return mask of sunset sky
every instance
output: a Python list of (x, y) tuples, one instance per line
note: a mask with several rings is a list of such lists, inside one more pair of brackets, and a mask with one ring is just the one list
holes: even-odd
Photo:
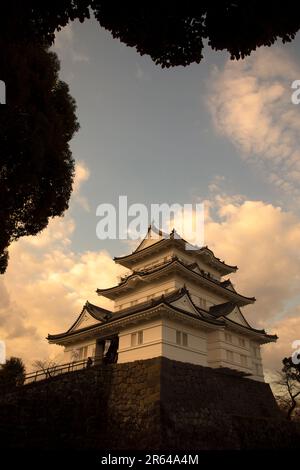
[(207, 48), (204, 62), (184, 68), (162, 69), (113, 38), (93, 20), (82, 24), (75, 22), (58, 33), (54, 49), (61, 60), (61, 78), (67, 82), (78, 106), (77, 113), (81, 128), (71, 145), (77, 168), (70, 208), (63, 218), (51, 220), (47, 229), (38, 236), (24, 238), (11, 246), (9, 266), (6, 274), (0, 277), (0, 339), (6, 341), (8, 355), (23, 357), (29, 370), (34, 360), (51, 358), (57, 360), (63, 351), (57, 346), (48, 346), (45, 336), (64, 331), (74, 322), (86, 300), (104, 306), (109, 306), (108, 300), (97, 297), (95, 288), (113, 286), (124, 269), (112, 262), (112, 257), (132, 251), (132, 242), (98, 240), (96, 236), (96, 207), (102, 202), (116, 204), (120, 195), (128, 195), (128, 203), (186, 203), (205, 202), (205, 242), (217, 256), (240, 268), (231, 278), (237, 289), (244, 295), (257, 297), (256, 305), (243, 308), (244, 313), (251, 325), (279, 335), (278, 343), (262, 347), (266, 371), (280, 370), (282, 357), (292, 354), (291, 342), (300, 338), (300, 108), (291, 102), (291, 82), (300, 78), (299, 35), (292, 44), (262, 48), (243, 61), (230, 61), (227, 53), (216, 53)]

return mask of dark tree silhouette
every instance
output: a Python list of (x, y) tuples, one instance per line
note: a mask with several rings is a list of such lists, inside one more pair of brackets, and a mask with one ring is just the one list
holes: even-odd
[(74, 162), (68, 144), (78, 127), (75, 112), (75, 102), (69, 93), (68, 85), (58, 79), (59, 63), (56, 55), (37, 45), (12, 44), (5, 47), (0, 57), (0, 69), (7, 88), (7, 105), (0, 105), (0, 273), (4, 272), (7, 265), (8, 253), (7, 249), (11, 242), (25, 235), (34, 235), (47, 226), (49, 218), (62, 214), (67, 209), (72, 187), (74, 171)]
[(13, 38), (24, 41), (44, 41), (48, 44), (53, 43), (55, 30), (64, 26), (71, 20), (78, 19), (83, 22), (93, 12), (100, 24), (128, 46), (136, 47), (139, 53), (150, 55), (156, 64), (166, 67), (188, 64), (201, 61), (204, 40), (215, 50), (227, 50), (233, 59), (243, 58), (261, 45), (270, 46), (279, 38), (284, 42), (293, 40), (300, 27), (300, 4), (291, 0), (260, 1), (256, 0), (205, 0), (194, 2), (175, 2), (170, 0), (137, 2), (129, 1), (120, 2), (113, 0), (61, 0), (57, 2), (34, 0), (12, 0), (5, 3), (5, 9), (0, 16), (0, 36), (6, 39)]
[(12, 357), (6, 361), (4, 365), (0, 369), (0, 388), (11, 389), (24, 383), (25, 373), (25, 366), (23, 362), (20, 358)]
[(7, 265), (9, 243), (23, 236), (36, 234), (46, 226), (50, 217), (63, 214), (68, 206), (74, 172), (74, 164), (68, 143), (78, 128), (75, 113), (75, 103), (69, 94), (67, 85), (58, 79), (59, 66), (56, 56), (47, 50), (54, 41), (55, 32), (73, 20), (85, 21), (93, 13), (101, 26), (110, 31), (112, 35), (131, 47), (135, 47), (139, 53), (149, 55), (155, 63), (163, 67), (184, 66), (194, 62), (199, 63), (203, 57), (203, 45), (205, 41), (215, 50), (227, 50), (232, 58), (243, 58), (258, 47), (264, 45), (271, 46), (279, 37), (284, 42), (292, 40), (300, 27), (300, 4), (290, 0), (259, 1), (255, 0), (206, 0), (195, 2), (154, 1), (132, 2), (117, 2), (113, 0), (62, 0), (55, 2), (36, 0), (10, 0), (2, 5), (0, 17), (0, 80), (5, 80), (7, 87), (7, 105), (0, 105), (0, 273), (4, 272)]

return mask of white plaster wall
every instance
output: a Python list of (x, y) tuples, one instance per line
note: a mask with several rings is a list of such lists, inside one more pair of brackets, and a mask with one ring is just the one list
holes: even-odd
[(173, 254), (174, 254), (174, 250), (168, 249), (166, 249), (156, 254), (152, 254), (152, 255), (141, 260), (134, 265), (134, 270), (138, 271), (141, 270), (150, 268), (162, 263), (170, 261)]
[[(233, 331), (225, 330), (218, 330), (208, 334), (208, 365), (211, 367), (227, 367), (242, 371), (253, 375), (249, 378), (262, 381), (264, 380), (262, 366), (259, 349), (259, 344), (250, 340), (248, 336)], [(241, 355), (246, 357), (247, 364), (245, 366), (241, 360)], [(254, 357), (253, 343), (257, 349), (257, 357)], [(245, 343), (245, 347), (240, 344), (239, 339), (244, 339)], [(227, 351), (232, 352), (232, 358), (228, 358)], [(259, 364), (259, 372), (256, 371), (255, 363)], [(231, 341), (226, 335), (226, 333), (231, 335)]]
[[(118, 362), (121, 363), (147, 359), (162, 356), (162, 319), (157, 319), (159, 320), (141, 323), (135, 327), (131, 327), (120, 332), (119, 337)], [(131, 334), (143, 330), (143, 344), (134, 346), (131, 346)]]
[(168, 279), (164, 282), (156, 282), (146, 283), (142, 286), (136, 286), (133, 290), (129, 290), (128, 293), (123, 296), (118, 298), (115, 302), (115, 311), (127, 308), (135, 304), (131, 303), (136, 301), (136, 304), (145, 302), (145, 301), (149, 300), (149, 297), (153, 298), (161, 296), (163, 294), (168, 294), (176, 289), (175, 278), (173, 279)]
[(73, 361), (72, 354), (73, 350), (77, 350), (79, 349), (87, 346), (87, 353), (85, 358), (82, 358), (82, 360), (87, 358), (88, 357), (94, 357), (95, 355), (96, 343), (96, 339), (90, 339), (85, 341), (84, 341), (73, 344), (67, 345), (64, 350), (64, 356), (62, 362), (63, 363), (68, 363)]
[(216, 294), (204, 287), (199, 286), (198, 284), (187, 279), (183, 278), (177, 274), (176, 279), (176, 289), (181, 288), (184, 282), (192, 298), (196, 305), (201, 301), (197, 300), (201, 298), (206, 299), (206, 308), (208, 309), (210, 306), (219, 304), (228, 301), (228, 299), (218, 294)]
[(253, 377), (257, 380), (263, 380), (264, 375), (263, 372), (263, 367), (261, 353), (261, 346), (258, 342), (252, 341), (250, 343), (250, 354), (252, 362), (252, 371)]
[[(163, 323), (163, 356), (174, 360), (207, 366), (207, 338), (206, 331), (200, 328), (190, 326), (177, 321), (165, 319)], [(186, 346), (176, 344), (176, 331), (186, 332), (188, 340), (188, 345)]]
[[(122, 331), (119, 336), (119, 341), (118, 362), (129, 362), (141, 359), (147, 359), (160, 356), (168, 357), (170, 359), (197, 364), (207, 365), (206, 358), (207, 354), (206, 333), (200, 328), (192, 328), (183, 323), (165, 319), (161, 319), (156, 321), (140, 324), (138, 328), (130, 328)], [(143, 330), (143, 344), (134, 346), (131, 346), (131, 334), (139, 331)], [(185, 332), (188, 336), (188, 346), (176, 345), (176, 331)]]
[(205, 299), (207, 310), (210, 306), (226, 302), (228, 299), (224, 296), (215, 294), (204, 287), (199, 286), (196, 282), (191, 282), (183, 276), (178, 273), (174, 273), (169, 276), (165, 282), (157, 281), (159, 282), (152, 281), (151, 283), (140, 286), (140, 285), (130, 290), (124, 295), (115, 300), (115, 311), (130, 307), (135, 300), (138, 303), (145, 302), (149, 296), (159, 296), (163, 294), (167, 294), (182, 287), (185, 284), (196, 304), (200, 306), (200, 299)]
[(206, 288), (198, 285), (197, 282), (191, 282), (183, 275), (178, 273), (174, 273), (168, 276), (165, 281), (160, 280), (156, 282), (154, 280), (150, 283), (146, 283), (143, 285), (139, 284), (129, 290), (123, 295), (119, 297), (115, 300), (115, 312), (129, 307), (136, 303), (141, 303), (146, 301), (151, 296), (158, 296), (172, 292), (172, 290), (179, 289), (185, 284), (189, 290), (196, 305), (204, 307), (203, 301), (199, 299), (205, 299), (206, 306), (207, 310), (211, 306), (217, 304), (222, 303), (228, 300), (226, 297), (212, 292)]
[(210, 266), (205, 263), (195, 255), (192, 250), (185, 252), (181, 251), (174, 247), (175, 248), (164, 250), (145, 258), (134, 265), (134, 270), (142, 270), (146, 268), (149, 268), (158, 264), (169, 261), (171, 260), (172, 256), (176, 256), (182, 261), (187, 264), (198, 262), (199, 268), (206, 272), (209, 272), (218, 279), (220, 279), (220, 273), (214, 268)]

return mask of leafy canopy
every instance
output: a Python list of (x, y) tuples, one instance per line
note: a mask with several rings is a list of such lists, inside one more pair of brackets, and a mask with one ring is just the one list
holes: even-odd
[(1, 48), (0, 69), (7, 88), (7, 105), (0, 105), (0, 273), (4, 272), (7, 265), (8, 255), (7, 248), (11, 242), (25, 235), (34, 235), (47, 226), (49, 217), (62, 215), (67, 208), (71, 192), (74, 173), (74, 161), (68, 144), (78, 127), (75, 111), (75, 102), (69, 93), (68, 85), (58, 79), (59, 64), (56, 54), (39, 45), (12, 44)]
[(1, 366), (0, 371), (0, 391), (3, 389), (11, 389), (24, 383), (25, 373), (25, 366), (22, 359), (15, 357), (11, 357)]
[(67, 208), (72, 189), (74, 163), (68, 143), (78, 128), (75, 112), (76, 107), (67, 85), (58, 79), (59, 65), (56, 55), (48, 51), (54, 41), (55, 32), (76, 19), (82, 22), (94, 14), (100, 25), (128, 46), (135, 47), (139, 53), (149, 55), (156, 64), (163, 67), (182, 66), (202, 61), (205, 41), (214, 50), (227, 50), (233, 59), (243, 58), (261, 45), (270, 46), (279, 38), (284, 42), (292, 40), (300, 27), (300, 4), (290, 0), (259, 1), (255, 0), (204, 0), (196, 2), (150, 1), (76, 0), (43, 1), (39, 0), (9, 0), (0, 13), (0, 80), (5, 81), (7, 88), (7, 105), (0, 105), (0, 274), (5, 271), (8, 260), (8, 247), (12, 241), (26, 235), (35, 235), (46, 226), (50, 217), (62, 215)]
[(128, 46), (135, 47), (139, 53), (149, 55), (155, 63), (165, 67), (181, 65), (185, 66), (193, 62), (200, 62), (203, 56), (203, 44), (205, 40), (215, 50), (227, 50), (233, 58), (239, 59), (244, 57), (260, 46), (270, 46), (279, 38), (284, 42), (293, 40), (300, 27), (300, 4), (291, 0), (262, 1), (258, 0), (205, 0), (194, 2), (175, 2), (171, 0), (134, 2), (135, 1), (97, 0), (61, 0), (57, 2), (34, 0), (11, 0), (6, 6), (5, 13), (0, 16), (0, 34), (4, 38), (11, 38), (13, 33), (16, 40), (39, 41), (43, 40), (49, 44), (53, 44), (55, 30), (64, 26), (71, 20), (77, 19), (84, 22), (93, 13), (100, 24)]

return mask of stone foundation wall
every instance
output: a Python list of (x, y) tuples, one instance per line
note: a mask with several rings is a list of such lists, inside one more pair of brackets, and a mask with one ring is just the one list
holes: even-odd
[(165, 358), (155, 358), (150, 360), (121, 364), (105, 365), (85, 370), (74, 372), (22, 387), (13, 392), (0, 396), (0, 444), (2, 448), (69, 449), (175, 449), (180, 450), (260, 448), (294, 448), (300, 440), (300, 434), (296, 427), (282, 419), (268, 385), (208, 368), (169, 360)]

